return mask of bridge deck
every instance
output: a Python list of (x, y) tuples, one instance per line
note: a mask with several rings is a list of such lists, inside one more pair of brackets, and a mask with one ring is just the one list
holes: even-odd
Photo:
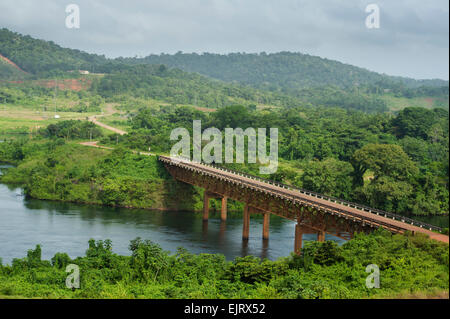
[[(449, 236), (435, 232), (397, 220), (386, 217), (331, 201), (302, 193), (294, 189), (288, 189), (259, 180), (237, 174), (237, 173), (224, 170), (208, 165), (192, 162), (184, 162), (183, 160), (182, 164), (195, 169), (206, 173), (237, 180), (241, 183), (246, 184), (250, 187), (259, 187), (263, 189), (268, 190), (276, 194), (280, 194), (289, 197), (293, 197), (317, 204), (317, 205), (335, 209), (341, 213), (346, 211), (349, 215), (349, 218), (353, 218), (356, 216), (364, 220), (379, 222), (378, 224), (390, 226), (393, 228), (408, 231), (427, 234), (431, 238), (441, 242), (449, 243)], [(169, 157), (160, 156), (162, 159), (169, 162), (180, 163), (176, 160), (173, 160)]]

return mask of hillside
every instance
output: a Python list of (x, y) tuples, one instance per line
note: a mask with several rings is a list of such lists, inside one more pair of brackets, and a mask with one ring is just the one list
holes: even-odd
[[(202, 107), (217, 108), (234, 104), (241, 104), (249, 106), (274, 107), (319, 106), (336, 107), (367, 112), (384, 112), (390, 110), (398, 110), (411, 105), (411, 98), (438, 101), (432, 105), (448, 108), (448, 82), (439, 80), (417, 80), (387, 76), (335, 61), (298, 53), (283, 52), (272, 54), (258, 54), (232, 53), (227, 55), (209, 54), (199, 54), (151, 55), (143, 59), (135, 58), (109, 59), (103, 56), (61, 47), (51, 41), (39, 40), (4, 29), (0, 29), (0, 53), (4, 58), (0, 64), (0, 79), (10, 81), (21, 81), (27, 78), (35, 80), (35, 84), (43, 83), (44, 87), (51, 88), (54, 78), (63, 79), (71, 83), (69, 87), (85, 90), (89, 89), (105, 98), (115, 99), (118, 95), (157, 99), (173, 104), (189, 104)], [(94, 77), (93, 85), (77, 85), (81, 76), (76, 70), (86, 70), (92, 73), (101, 73), (106, 76)], [(387, 94), (394, 96), (397, 100), (382, 98)], [(395, 106), (391, 106), (391, 101), (395, 101)]]
[(78, 50), (63, 48), (51, 41), (46, 41), (32, 38), (31, 36), (15, 33), (4, 28), (0, 30), (0, 54), (17, 64), (21, 69), (34, 75), (41, 77), (45, 77), (67, 71), (72, 70), (89, 70), (104, 71), (104, 69), (99, 69), (112, 62), (102, 56), (88, 53)]
[(207, 53), (199, 54), (188, 54), (179, 52), (173, 55), (166, 54), (156, 55), (150, 55), (144, 58), (119, 58), (118, 61), (133, 64), (141, 63), (158, 64), (163, 64), (190, 72), (196, 72), (214, 78), (229, 82), (237, 82), (259, 88), (272, 90), (277, 89), (297, 89), (324, 86), (336, 86), (342, 88), (348, 88), (358, 86), (370, 86), (377, 85), (383, 88), (391, 88), (396, 85), (401, 84), (411, 88), (423, 86), (448, 86), (448, 81), (436, 80), (417, 80), (399, 77), (394, 77), (374, 72), (347, 64), (315, 56), (299, 53), (283, 52), (270, 54), (262, 53), (257, 54), (235, 53), (224, 55)]
[(245, 87), (208, 78), (197, 74), (185, 72), (178, 69), (170, 69), (163, 65), (135, 65), (106, 75), (98, 81), (93, 82), (92, 90), (105, 98), (114, 99), (124, 95), (142, 98), (148, 98), (160, 100), (173, 104), (188, 104), (205, 107), (216, 108), (235, 104), (239, 104), (256, 107), (256, 104), (278, 106), (295, 106), (301, 104), (301, 100), (281, 93), (257, 90), (250, 87)]
[(162, 64), (189, 72), (196, 72), (217, 79), (228, 82), (235, 82), (259, 88), (272, 90), (280, 88), (284, 90), (322, 86), (336, 86), (342, 88), (377, 85), (386, 88), (401, 84), (413, 89), (422, 86), (429, 86), (433, 87), (448, 86), (448, 81), (436, 80), (420, 80), (384, 75), (344, 63), (306, 54), (288, 52), (251, 54), (243, 53), (232, 53), (225, 55), (207, 53), (195, 54), (178, 53), (173, 55), (166, 54), (156, 55), (150, 55), (144, 58), (129, 58), (107, 59), (104, 55), (91, 54), (79, 50), (63, 48), (51, 41), (35, 39), (27, 35), (22, 35), (3, 28), (0, 32), (0, 54), (14, 62), (24, 71), (37, 75), (44, 76), (60, 71), (66, 71), (79, 69), (99, 73), (108, 73), (123, 68), (123, 64)]
[(7, 58), (0, 54), (0, 80), (21, 80), (29, 77), (29, 74), (28, 74), (22, 70), (14, 63)]

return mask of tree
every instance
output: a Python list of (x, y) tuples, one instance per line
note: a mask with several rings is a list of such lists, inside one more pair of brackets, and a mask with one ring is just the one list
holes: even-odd
[(388, 176), (382, 176), (374, 180), (373, 180), (361, 187), (356, 189), (356, 193), (360, 196), (360, 200), (367, 202), (370, 206), (389, 211), (404, 212), (408, 209), (409, 196), (413, 193), (413, 188), (411, 184), (404, 181), (400, 181)]
[(351, 175), (353, 171), (351, 164), (332, 158), (328, 158), (322, 161), (311, 161), (303, 167), (304, 172), (296, 183), (301, 182), (301, 186), (309, 190), (328, 195), (345, 198), (349, 198), (352, 188), (352, 179)]
[(354, 168), (356, 185), (363, 185), (363, 176), (368, 169), (373, 173), (373, 181), (383, 176), (388, 176), (395, 179), (402, 180), (408, 180), (419, 171), (414, 163), (399, 145), (387, 144), (367, 144), (353, 154), (352, 160), (352, 164)]
[(298, 143), (299, 137), (298, 130), (291, 127), (288, 130), (286, 138), (286, 142), (287, 146), (286, 145), (289, 160), (293, 160), (294, 159), (294, 155), (298, 155), (296, 153), (298, 149)]
[(163, 251), (161, 247), (149, 240), (142, 240), (138, 237), (131, 241), (129, 247), (132, 253), (132, 256), (130, 262), (131, 267), (135, 269), (140, 279), (147, 281), (151, 280), (156, 281), (159, 274), (164, 271), (168, 269), (169, 265), (169, 257), (167, 253)]
[[(403, 212), (408, 208), (409, 197), (413, 191), (413, 187), (411, 184), (414, 180), (414, 178), (419, 172), (415, 164), (403, 150), (399, 145), (383, 144), (368, 144), (353, 154), (352, 161), (356, 173), (354, 177), (358, 186), (356, 190), (357, 195), (361, 201), (367, 202), (371, 206), (390, 211)], [(369, 170), (374, 174), (365, 184), (363, 178), (364, 173)]]
[(428, 137), (428, 132), (430, 128), (436, 121), (435, 114), (437, 114), (432, 111), (428, 110), (424, 108), (416, 107), (407, 107), (401, 111), (397, 117), (392, 120), (392, 125), (396, 136), (401, 138), (405, 136), (418, 137), (425, 139)]
[(248, 109), (241, 105), (231, 105), (233, 106), (222, 107), (216, 112), (212, 116), (212, 124), (219, 129), (223, 129), (227, 127), (234, 128), (240, 127), (244, 129), (248, 127), (250, 124), (249, 120), (251, 117), (249, 113)]
[(429, 162), (430, 160), (429, 147), (429, 143), (428, 143), (422, 139), (415, 138), (407, 136), (402, 139), (399, 142), (402, 147), (407, 154), (411, 157), (411, 159), (423, 165)]

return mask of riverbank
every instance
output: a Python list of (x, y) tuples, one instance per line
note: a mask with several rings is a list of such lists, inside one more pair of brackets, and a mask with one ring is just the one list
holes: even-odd
[[(8, 173), (0, 177), (2, 183), (19, 186), (23, 188), (26, 195), (31, 198), (116, 207), (137, 208), (152, 210), (201, 211), (203, 203), (203, 190), (183, 183), (176, 182), (168, 173), (156, 157), (136, 154), (131, 151), (119, 148), (115, 150), (85, 147), (76, 143), (66, 143), (62, 140), (41, 140), (21, 146), (15, 157), (22, 160), (2, 158), (5, 162), (15, 163), (17, 166), (8, 170)], [(230, 212), (242, 210), (242, 203), (230, 201), (228, 205)], [(214, 199), (211, 203), (211, 210), (220, 210), (220, 201)]]
[[(411, 237), (391, 234), (381, 230), (368, 235), (359, 234), (352, 240), (340, 246), (330, 241), (324, 243), (310, 242), (304, 247), (302, 256), (293, 255), (273, 261), (260, 259), (252, 256), (236, 258), (227, 262), (222, 254), (192, 254), (181, 248), (174, 254), (169, 254), (152, 242), (139, 239), (131, 240), (129, 247), (132, 256), (117, 255), (110, 250), (112, 244), (109, 240), (99, 241), (90, 240), (85, 256), (72, 259), (65, 253), (56, 253), (51, 260), (42, 260), (40, 246), (28, 251), (27, 257), (14, 260), (11, 266), (0, 266), (0, 295), (34, 298), (209, 298), (247, 298), (252, 299), (265, 298), (311, 299), (398, 298), (402, 296), (433, 297), (448, 295), (448, 245), (431, 241), (420, 235)], [(72, 290), (65, 287), (66, 267), (70, 263), (80, 267), (81, 288)], [(380, 288), (366, 288), (366, 266), (370, 264), (376, 264), (380, 270)]]

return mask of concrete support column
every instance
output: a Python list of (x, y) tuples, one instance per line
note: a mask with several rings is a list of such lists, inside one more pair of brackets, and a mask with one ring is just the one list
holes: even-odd
[(270, 217), (270, 213), (265, 212), (263, 216), (264, 216), (263, 225), (263, 239), (267, 240), (268, 238), (269, 240), (269, 233)]
[(295, 237), (294, 250), (295, 254), (300, 255), (301, 250), (302, 246), (302, 239), (304, 231), (303, 227), (300, 225), (299, 220), (295, 227)]
[(243, 240), (248, 240), (249, 236), (250, 217), (250, 213), (248, 204), (246, 203), (244, 207), (243, 222), (243, 237), (242, 235)]
[(227, 217), (227, 197), (223, 196), (225, 197), (222, 197), (221, 210), (221, 219), (222, 221), (226, 221)]
[(203, 215), (203, 220), (206, 221), (209, 219), (209, 197), (206, 191), (204, 193), (204, 198)]
[(319, 231), (317, 234), (317, 240), (320, 242), (324, 242), (325, 240), (325, 232), (323, 231)]

